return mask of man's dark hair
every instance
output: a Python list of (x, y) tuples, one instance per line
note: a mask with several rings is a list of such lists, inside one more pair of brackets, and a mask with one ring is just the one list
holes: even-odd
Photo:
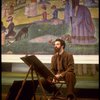
[(65, 44), (66, 45), (64, 40), (58, 38), (58, 39), (55, 40), (55, 42), (58, 41), (62, 44), (60, 45), (64, 47), (62, 48), (65, 48)]

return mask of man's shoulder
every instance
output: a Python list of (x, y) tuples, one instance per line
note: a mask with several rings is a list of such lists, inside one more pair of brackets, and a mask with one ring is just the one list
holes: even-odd
[(51, 56), (53, 57), (51, 58), (54, 58), (58, 55), (55, 54)]
[[(62, 56), (71, 56), (74, 55), (70, 52), (64, 51), (62, 54)], [(58, 57), (57, 56), (57, 54), (55, 54), (51, 57), (54, 58)]]
[(64, 51), (64, 53), (63, 54), (68, 56), (73, 55), (71, 52)]

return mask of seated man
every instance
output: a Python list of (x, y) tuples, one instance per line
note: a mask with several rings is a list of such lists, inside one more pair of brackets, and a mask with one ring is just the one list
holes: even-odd
[(56, 39), (54, 42), (54, 51), (55, 51), (51, 61), (51, 70), (54, 72), (55, 76), (55, 77), (52, 81), (52, 82), (49, 80), (42, 80), (42, 84), (44, 88), (44, 90), (45, 88), (48, 92), (53, 93), (55, 94), (58, 90), (56, 86), (55, 87), (55, 82), (56, 82), (61, 79), (63, 79), (66, 83), (67, 87), (66, 91), (67, 95), (67, 100), (75, 100), (74, 90), (75, 82), (76, 84), (76, 79), (74, 71), (74, 60), (72, 54), (67, 52), (63, 49), (65, 49), (65, 43), (64, 41), (60, 39)]

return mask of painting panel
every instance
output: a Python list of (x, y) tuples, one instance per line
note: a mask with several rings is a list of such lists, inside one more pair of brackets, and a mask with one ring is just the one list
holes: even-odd
[(98, 44), (99, 38), (98, 28), (99, 22), (99, 10), (98, 5), (99, 1), (97, 0), (79, 0), (81, 1), (75, 0), (62, 0), (64, 1), (58, 0), (11, 0), (2, 0), (2, 29), (1, 31), (2, 35), (1, 39), (2, 47), (2, 54), (33, 54), (31, 53), (38, 54), (52, 54), (53, 52), (53, 43), (56, 38), (60, 38), (66, 41), (66, 51), (70, 51), (74, 54), (80, 55), (94, 55), (98, 54), (99, 42)]

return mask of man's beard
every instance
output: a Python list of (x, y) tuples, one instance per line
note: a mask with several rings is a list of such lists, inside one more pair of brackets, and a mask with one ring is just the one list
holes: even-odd
[(59, 53), (61, 49), (62, 48), (56, 48), (55, 46), (54, 51), (54, 53)]

